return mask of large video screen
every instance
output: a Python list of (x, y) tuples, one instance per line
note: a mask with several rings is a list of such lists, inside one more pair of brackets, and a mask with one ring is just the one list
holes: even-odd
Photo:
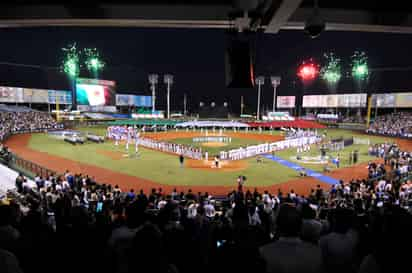
[(78, 79), (76, 86), (76, 101), (78, 105), (99, 106), (111, 106), (115, 105), (116, 101), (115, 90), (115, 86), (114, 82), (109, 81), (86, 79)]
[(295, 106), (295, 96), (279, 96), (275, 99), (277, 99), (277, 108), (294, 108)]

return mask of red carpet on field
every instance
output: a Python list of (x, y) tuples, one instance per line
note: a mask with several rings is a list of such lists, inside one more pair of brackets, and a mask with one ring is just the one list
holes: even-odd
[(273, 128), (288, 127), (304, 129), (323, 129), (327, 127), (315, 121), (314, 121), (295, 119), (297, 120), (291, 121), (277, 121), (257, 122), (248, 122), (247, 124), (252, 127), (259, 127), (268, 128), (272, 127)]

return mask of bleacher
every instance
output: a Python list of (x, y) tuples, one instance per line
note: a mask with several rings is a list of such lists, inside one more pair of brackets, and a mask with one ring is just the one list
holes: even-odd
[(0, 104), (0, 112), (29, 112), (34, 111), (34, 110), (30, 108), (25, 106), (21, 106), (11, 105)]

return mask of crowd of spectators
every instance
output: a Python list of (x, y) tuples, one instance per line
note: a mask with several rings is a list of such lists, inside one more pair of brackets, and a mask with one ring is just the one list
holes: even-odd
[(402, 137), (412, 137), (412, 112), (399, 112), (380, 116), (377, 117), (367, 130), (368, 133), (378, 134), (391, 136)]
[(384, 147), (383, 157), (390, 155), (385, 165), (369, 164), (369, 174), (380, 171), (379, 179), (342, 181), (325, 192), (319, 185), (306, 196), (300, 195), (291, 189), (289, 193), (248, 191), (231, 191), (226, 198), (215, 197), (207, 193), (182, 192), (174, 191), (166, 194), (160, 189), (154, 189), (149, 193), (98, 183), (91, 177), (66, 171), (63, 175), (47, 177), (36, 176), (32, 185), (20, 174), (16, 180), (16, 191), (0, 204), (0, 264), (1, 272), (132, 272), (348, 272), (399, 272), (405, 264), (409, 255), (402, 246), (408, 247), (411, 242), (412, 183), (397, 171), (405, 166), (411, 171), (411, 154), (399, 151), (394, 145), (385, 144), (371, 149), (372, 154)]
[(12, 134), (24, 132), (31, 132), (40, 130), (51, 129), (55, 129), (62, 128), (62, 125), (57, 123), (51, 116), (49, 113), (39, 112), (35, 111), (25, 112), (0, 112), (0, 141), (4, 139), (7, 135)]
[(358, 123), (365, 124), (366, 120), (366, 117), (364, 116), (354, 115), (350, 115), (342, 118), (341, 121), (343, 123)]

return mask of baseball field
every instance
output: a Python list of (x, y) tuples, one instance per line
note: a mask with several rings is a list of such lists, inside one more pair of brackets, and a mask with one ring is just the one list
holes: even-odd
[[(301, 166), (319, 173), (323, 171), (324, 165), (313, 162), (306, 163), (296, 159), (296, 148), (289, 149), (277, 152), (275, 156), (281, 159), (277, 161), (267, 157), (263, 157), (263, 162), (257, 162), (256, 158), (234, 161), (222, 162), (221, 168), (212, 168), (212, 161), (185, 159), (184, 167), (180, 167), (179, 161), (176, 155), (161, 152), (140, 147), (139, 156), (135, 155), (132, 147), (127, 153), (124, 142), (117, 146), (110, 140), (100, 144), (88, 142), (82, 145), (71, 145), (61, 140), (53, 138), (46, 133), (14, 135), (6, 142), (12, 151), (24, 158), (61, 173), (67, 169), (75, 173), (82, 173), (95, 177), (96, 181), (104, 183), (118, 184), (126, 190), (131, 188), (148, 190), (154, 187), (161, 187), (166, 191), (176, 188), (183, 191), (190, 188), (194, 191), (206, 191), (221, 194), (225, 194), (236, 187), (236, 178), (240, 175), (247, 176), (246, 187), (275, 190), (280, 189), (284, 191), (292, 189), (301, 193), (306, 193), (319, 184), (323, 187), (328, 188), (329, 184), (316, 176), (301, 178), (295, 166)], [(216, 153), (222, 149), (226, 150), (237, 147), (268, 142), (275, 142), (283, 139), (281, 132), (239, 132), (225, 131), (223, 135), (231, 137), (231, 143), (218, 147), (209, 146), (202, 143), (193, 143), (193, 137), (205, 135), (199, 131), (170, 131), (155, 133), (146, 133), (144, 137), (150, 137), (159, 140), (201, 147), (207, 150), (212, 154)], [(351, 145), (338, 152), (334, 152), (328, 153), (329, 157), (336, 157), (339, 152), (341, 162), (339, 170), (331, 163), (332, 172), (322, 175), (335, 179), (364, 178), (367, 174), (366, 165), (368, 161), (377, 159), (367, 155), (368, 145)], [(395, 139), (365, 135), (344, 130), (333, 130), (327, 129), (327, 138), (348, 137), (355, 136), (362, 139), (369, 139), (371, 143), (393, 142)], [(106, 132), (106, 127), (85, 127), (75, 129), (103, 136)], [(317, 146), (313, 145), (310, 151), (301, 154), (306, 158), (316, 158), (320, 153)], [(352, 166), (349, 161), (349, 154), (354, 150), (358, 150), (360, 155), (358, 164)], [(401, 146), (410, 145), (409, 141), (401, 140), (396, 140)]]

